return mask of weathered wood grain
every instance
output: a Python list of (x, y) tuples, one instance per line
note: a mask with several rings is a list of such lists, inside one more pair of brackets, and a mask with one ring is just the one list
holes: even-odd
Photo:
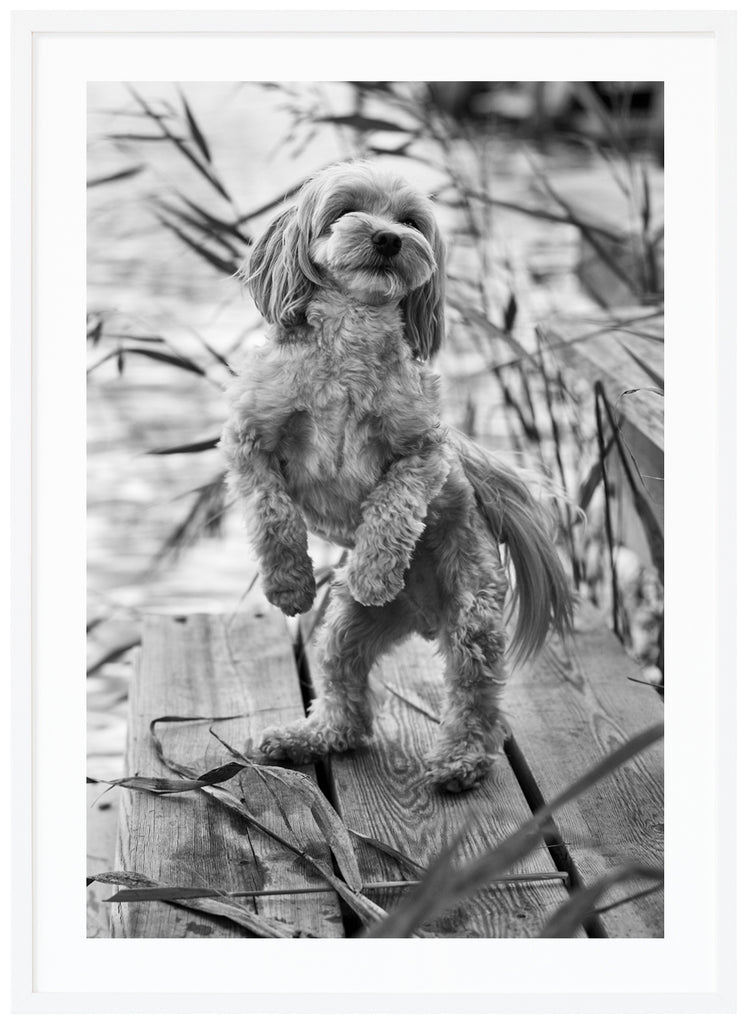
[[(663, 343), (663, 317), (645, 320), (627, 330), (615, 330), (613, 320), (608, 330), (582, 319), (556, 319), (543, 325), (543, 331), (552, 347), (554, 356), (589, 383), (601, 382), (616, 413), (636, 427), (661, 453), (661, 471), (658, 476), (663, 476), (664, 426), (664, 401), (662, 396), (647, 390), (639, 390), (632, 394), (624, 394), (627, 390), (656, 388), (655, 376), (663, 380), (664, 372)], [(644, 369), (641, 362), (654, 372), (654, 378)], [(627, 316), (622, 312), (615, 319), (624, 320)]]
[[(654, 688), (629, 680), (640, 672), (593, 607), (583, 603), (576, 615), (576, 634), (564, 647), (554, 639), (536, 663), (520, 671), (508, 686), (506, 704), (517, 743), (546, 802), (625, 741), (663, 718), (663, 705)], [(613, 866), (630, 860), (656, 866), (663, 866), (663, 750), (659, 743), (556, 814), (555, 821), (584, 884), (596, 880)], [(663, 934), (663, 896), (661, 892), (604, 913), (603, 922), (610, 935), (617, 937), (656, 937)], [(617, 887), (605, 902), (611, 902), (635, 891), (635, 884)]]
[[(113, 870), (117, 841), (117, 832), (119, 812), (119, 790), (110, 790), (106, 783), (95, 783), (86, 785), (87, 841), (86, 876)], [(111, 938), (110, 909), (103, 901), (114, 892), (112, 887), (103, 885), (92, 885), (87, 887), (87, 925), (86, 934), (88, 938)], [(88, 758), (87, 770), (91, 778), (116, 778), (121, 772), (121, 759), (109, 758)]]
[[(664, 525), (664, 400), (662, 395), (644, 389), (628, 395), (623, 392), (637, 388), (656, 388), (664, 380), (663, 317), (640, 309), (620, 309), (601, 319), (557, 318), (543, 325), (543, 330), (555, 358), (572, 372), (564, 374), (566, 384), (584, 401), (593, 418), (593, 400), (588, 393), (588, 387), (598, 381), (602, 383), (624, 439), (631, 471), (641, 486), (637, 489), (663, 533)], [(657, 557), (639, 517), (618, 449), (613, 447), (607, 460), (608, 476), (615, 494), (613, 502), (617, 507), (615, 536), (621, 543), (635, 551), (645, 564), (655, 564)], [(577, 378), (587, 390), (585, 396), (574, 382)]]
[[(197, 615), (148, 617), (144, 624), (142, 658), (132, 694), (127, 753), (127, 774), (166, 776), (172, 774), (160, 763), (150, 737), (150, 721), (161, 716), (250, 716), (212, 724), (215, 731), (234, 748), (243, 752), (249, 739), (255, 742), (265, 724), (296, 718), (304, 712), (289, 634), (281, 613), (270, 610), (252, 615), (220, 616)], [(123, 789), (116, 868), (141, 873), (164, 884), (216, 888), (227, 891), (294, 888), (320, 884), (319, 873), (203, 792), (165, 796)], [(247, 937), (247, 932), (228, 922), (179, 906), (154, 902), (113, 905), (112, 930), (117, 937)], [(298, 802), (284, 801), (283, 811), (257, 774), (248, 769), (223, 786), (242, 799), (255, 817), (331, 868), (327, 847), (308, 810)], [(240, 901), (249, 911), (290, 923), (303, 932), (327, 937), (342, 936), (339, 902), (333, 892), (306, 895), (255, 897)], [(235, 759), (209, 732), (210, 722), (189, 724), (169, 723), (159, 728), (166, 754), (176, 762), (193, 766), (200, 772)]]
[[(443, 668), (433, 645), (415, 637), (383, 660), (371, 676), (383, 695), (371, 743), (364, 749), (330, 758), (329, 770), (339, 812), (350, 829), (381, 840), (425, 867), (467, 821), (467, 830), (454, 858), (462, 864), (492, 847), (530, 816), (528, 806), (504, 755), (500, 756), (494, 776), (478, 790), (458, 795), (437, 793), (424, 779), (425, 757), (435, 738)], [(428, 924), (427, 935), (470, 937), (528, 937), (537, 935), (545, 919), (568, 897), (562, 880), (492, 886)], [(358, 841), (359, 862), (364, 883), (397, 880), (411, 876), (392, 857)], [(557, 870), (546, 850), (540, 849), (514, 869), (518, 872), (551, 872)], [(383, 894), (379, 891), (368, 894), (386, 909), (394, 908), (402, 893)], [(312, 678), (318, 670), (313, 644), (307, 647)]]

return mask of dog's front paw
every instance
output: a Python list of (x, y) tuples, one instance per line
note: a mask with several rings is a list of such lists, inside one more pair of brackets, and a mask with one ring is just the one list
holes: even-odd
[(401, 591), (404, 585), (403, 575), (394, 571), (384, 574), (372, 566), (367, 565), (363, 560), (358, 560), (353, 557), (349, 563), (346, 578), (347, 585), (354, 599), (360, 604), (366, 606), (382, 606), (394, 600)]
[(259, 752), (269, 759), (289, 762), (295, 764), (303, 764), (320, 759), (330, 752), (340, 753), (361, 745), (365, 739), (365, 729), (359, 725), (341, 723), (330, 723), (312, 718), (297, 721), (287, 726), (269, 728), (264, 731), (259, 742)]
[(445, 754), (442, 750), (430, 757), (426, 773), (427, 779), (437, 788), (454, 793), (461, 792), (474, 788), (480, 784), (490, 772), (496, 757), (483, 751)]
[(316, 593), (316, 585), (313, 573), (310, 569), (308, 572), (300, 571), (292, 574), (274, 575), (271, 580), (265, 582), (264, 591), (268, 600), (286, 615), (291, 616), (307, 612), (312, 607)]
[(282, 727), (272, 727), (263, 731), (258, 747), (260, 753), (269, 759), (297, 764), (305, 764), (323, 757), (329, 750), (318, 732), (310, 728), (307, 719)]

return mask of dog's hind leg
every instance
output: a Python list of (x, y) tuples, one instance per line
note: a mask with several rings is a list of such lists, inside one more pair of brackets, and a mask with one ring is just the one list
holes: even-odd
[(508, 580), (496, 549), (475, 517), (452, 518), (433, 549), (435, 574), (439, 582), (439, 645), (446, 662), (445, 690), (439, 736), (428, 757), (428, 776), (437, 786), (455, 792), (472, 788), (488, 773), (496, 757), (503, 734), (499, 702), (506, 676), (505, 654), (507, 642), (503, 621), (503, 609)]
[(377, 658), (395, 643), (405, 638), (412, 629), (408, 612), (399, 599), (382, 607), (364, 607), (354, 600), (344, 583), (338, 582), (335, 586), (320, 642), (320, 693), (311, 703), (308, 717), (286, 726), (266, 729), (260, 741), (260, 751), (268, 757), (300, 764), (322, 757), (331, 751), (340, 752), (360, 746), (371, 732), (372, 712), (368, 675)]
[(506, 637), (501, 625), (501, 608), (490, 601), (483, 602), (478, 595), (466, 619), (443, 627), (439, 640), (446, 662), (446, 694), (443, 706), (439, 736), (428, 757), (428, 777), (439, 787), (455, 792), (473, 788), (487, 775), (496, 757), (503, 734), (501, 726), (500, 699), (506, 674), (504, 663)]

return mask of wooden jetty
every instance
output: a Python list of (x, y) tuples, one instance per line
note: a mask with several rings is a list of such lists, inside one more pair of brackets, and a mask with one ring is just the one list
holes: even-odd
[[(302, 768), (293, 785), (246, 763), (264, 727), (300, 717), (313, 694), (317, 664), (306, 621), (295, 644), (282, 614), (268, 606), (237, 615), (151, 616), (145, 620), (138, 669), (131, 693), (126, 775), (185, 781), (234, 761), (236, 773), (215, 785), (168, 793), (121, 788), (116, 870), (129, 873), (116, 887), (94, 882), (101, 899), (128, 886), (156, 885), (172, 889), (157, 901), (107, 903), (113, 937), (354, 937), (402, 902), (431, 862), (459, 836), (452, 852), (454, 865), (465, 865), (509, 837), (538, 810), (629, 739), (663, 720), (663, 703), (595, 609), (583, 602), (577, 610), (574, 634), (563, 644), (554, 638), (535, 662), (514, 674), (505, 693), (512, 734), (491, 775), (480, 788), (458, 796), (437, 792), (425, 780), (424, 762), (438, 723), (442, 666), (433, 646), (415, 638), (381, 661), (372, 676), (381, 700), (373, 737), (366, 748)], [(659, 869), (663, 864), (663, 750), (659, 742), (553, 814), (554, 831), (504, 878), (443, 909), (417, 932), (424, 937), (533, 937), (575, 895), (632, 862)], [(556, 320), (544, 327), (545, 338), (567, 369), (566, 380), (602, 385), (644, 482), (652, 517), (663, 524), (663, 322), (659, 312), (630, 310), (592, 320)], [(664, 926), (662, 890), (630, 899), (650, 884), (638, 879), (617, 882), (577, 931), (576, 937), (661, 937)], [(624, 475), (611, 452), (610, 473), (619, 481), (618, 500), (624, 501)], [(650, 533), (622, 541), (642, 549)], [(633, 506), (622, 519), (634, 528)]]
[[(330, 757), (322, 766), (302, 769), (308, 779), (320, 786), (349, 831), (364, 896), (385, 911), (393, 909), (419, 877), (405, 858), (425, 868), (467, 823), (453, 860), (462, 865), (495, 846), (528, 819), (532, 813), (623, 742), (663, 717), (658, 693), (635, 681), (637, 669), (590, 605), (578, 611), (575, 635), (564, 645), (552, 640), (541, 658), (515, 676), (508, 687), (507, 707), (514, 734), (492, 775), (480, 788), (460, 796), (435, 792), (424, 779), (424, 757), (436, 731), (442, 666), (431, 645), (415, 638), (380, 662), (372, 680), (382, 695), (374, 736), (365, 750)], [(328, 880), (340, 878), (340, 868), (306, 799), (246, 767), (220, 786), (257, 824), (203, 790), (168, 794), (122, 789), (116, 868), (164, 885), (219, 892), (187, 900), (111, 903), (111, 930), (114, 937), (251, 937), (258, 918), (267, 920), (269, 934), (325, 937), (348, 937), (361, 933), (362, 919)], [(145, 624), (139, 668), (131, 697), (127, 776), (181, 778), (163, 763), (185, 766), (193, 778), (251, 750), (264, 726), (301, 716), (317, 670), (312, 646), (294, 647), (282, 613), (272, 610), (232, 616), (151, 616)], [(662, 865), (662, 757), (659, 743), (554, 815), (557, 834), (511, 870), (519, 878), (492, 884), (428, 922), (419, 934), (437, 937), (532, 937), (573, 892), (628, 861)], [(642, 883), (618, 885), (604, 900), (619, 905), (591, 918), (579, 935), (649, 937), (663, 934), (663, 893), (619, 903)], [(238, 905), (248, 911), (250, 928), (233, 909)]]

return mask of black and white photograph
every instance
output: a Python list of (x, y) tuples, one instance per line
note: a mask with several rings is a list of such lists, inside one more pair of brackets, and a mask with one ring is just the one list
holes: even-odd
[(87, 89), (87, 938), (664, 938), (664, 83), (660, 81), (322, 81), (89, 81)]

